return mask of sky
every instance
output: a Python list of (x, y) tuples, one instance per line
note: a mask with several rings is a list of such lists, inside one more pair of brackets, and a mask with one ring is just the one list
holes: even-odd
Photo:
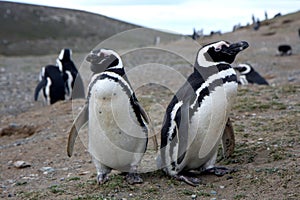
[(298, 11), (300, 10), (300, 0), (142, 0), (56, 0), (9, 0), (7, 1), (18, 2), (67, 8), (82, 10), (104, 15), (113, 18), (139, 25), (151, 28), (183, 34), (192, 34), (194, 29), (199, 30), (203, 29), (204, 33), (208, 34), (212, 31), (221, 31), (222, 33), (232, 31), (233, 26), (237, 24), (245, 25), (252, 22), (252, 15), (261, 20), (265, 20), (265, 11), (268, 15), (268, 18), (272, 18), (276, 13), (286, 14)]

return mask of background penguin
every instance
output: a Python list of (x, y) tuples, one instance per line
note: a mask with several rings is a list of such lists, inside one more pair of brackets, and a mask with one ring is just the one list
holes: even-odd
[(65, 86), (63, 78), (61, 72), (57, 66), (52, 65), (48, 65), (44, 67), (43, 67), (40, 74), (40, 81), (36, 87), (34, 95), (34, 100), (37, 101), (40, 90), (43, 89), (43, 94), (45, 99), (48, 104), (53, 104), (58, 101), (61, 100), (65, 100)]
[[(127, 172), (126, 179), (129, 184), (140, 183), (143, 181), (137, 173), (137, 168), (146, 150), (148, 141), (147, 137), (149, 128), (149, 120), (145, 112), (139, 103), (127, 79), (120, 56), (112, 50), (101, 49), (91, 52), (85, 60), (93, 63), (91, 70), (96, 73), (93, 77), (89, 85), (89, 90), (87, 99), (87, 103), (75, 120), (70, 130), (68, 144), (68, 155), (71, 156), (72, 154), (74, 142), (80, 128), (88, 119), (89, 135), (89, 151), (93, 158), (97, 171), (97, 180), (100, 185), (108, 180), (107, 176), (110, 172), (112, 168), (123, 172)], [(97, 73), (100, 69), (106, 68), (105, 72)]]
[(229, 113), (236, 95), (238, 86), (235, 71), (230, 65), (234, 60), (237, 54), (248, 47), (248, 43), (244, 41), (232, 44), (225, 41), (219, 41), (202, 47), (198, 53), (194, 67), (194, 71), (188, 78), (186, 83), (180, 88), (167, 107), (161, 132), (161, 145), (160, 154), (157, 159), (158, 168), (162, 168), (164, 172), (171, 176), (194, 186), (200, 181), (196, 178), (186, 176), (182, 173), (192, 170), (198, 170), (201, 172), (209, 172), (221, 175), (229, 171), (225, 168), (219, 168), (214, 166), (216, 160), (218, 147), (220, 143), (228, 118)]
[[(56, 61), (59, 68), (63, 74), (64, 82), (65, 80), (66, 99), (84, 98), (85, 96), (84, 91), (84, 87), (83, 82), (79, 73), (74, 63), (71, 58), (72, 54), (72, 53), (71, 49), (62, 49)], [(75, 85), (75, 90), (74, 88)]]
[(279, 45), (278, 48), (278, 52), (280, 56), (284, 56), (285, 55), (289, 56), (292, 55), (292, 47), (289, 45)]
[(240, 64), (237, 66), (233, 67), (235, 70), (239, 72), (239, 74), (240, 74), (238, 83), (242, 85), (253, 84), (265, 85), (269, 85), (267, 81), (256, 71), (254, 69), (250, 64), (246, 63), (244, 64)]

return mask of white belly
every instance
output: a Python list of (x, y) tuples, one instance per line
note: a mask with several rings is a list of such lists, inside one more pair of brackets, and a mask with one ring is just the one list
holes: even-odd
[(187, 169), (194, 169), (198, 168), (202, 166), (213, 157), (214, 154), (217, 150), (228, 118), (229, 112), (231, 108), (235, 98), (237, 89), (237, 84), (232, 82), (215, 88), (215, 91), (212, 92), (210, 96), (205, 97), (202, 102), (201, 106), (195, 113), (191, 119), (189, 130), (189, 144), (183, 164), (182, 168), (183, 167)]
[(89, 151), (93, 157), (99, 160), (103, 164), (111, 168), (123, 171), (127, 171), (131, 165), (139, 163), (145, 150), (147, 142), (147, 133), (146, 129), (141, 127), (139, 124), (131, 106), (128, 98), (125, 92), (120, 85), (113, 81), (105, 79), (97, 82), (93, 87), (91, 91), (91, 95), (89, 101)]

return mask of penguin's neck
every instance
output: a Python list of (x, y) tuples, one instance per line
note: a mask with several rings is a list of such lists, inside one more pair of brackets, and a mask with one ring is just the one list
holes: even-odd
[(131, 87), (130, 83), (126, 75), (125, 69), (122, 67), (116, 67), (118, 68), (112, 67), (110, 67), (106, 69), (105, 72), (111, 72), (117, 74), (123, 78), (130, 86)]
[(112, 72), (117, 74), (121, 76), (124, 76), (125, 75), (125, 71), (123, 67), (119, 68), (120, 67), (116, 68), (113, 67), (109, 68), (108, 68), (104, 71), (108, 72)]
[(227, 70), (232, 67), (230, 65), (230, 64), (223, 62), (216, 62), (209, 66), (200, 66), (198, 62), (196, 60), (194, 67), (194, 74), (202, 77), (205, 82), (211, 75), (218, 74), (220, 71)]

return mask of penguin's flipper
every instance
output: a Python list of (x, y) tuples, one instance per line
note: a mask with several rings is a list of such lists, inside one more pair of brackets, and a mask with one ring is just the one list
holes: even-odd
[(67, 153), (70, 158), (72, 155), (75, 142), (76, 139), (78, 135), (78, 132), (83, 125), (88, 122), (88, 104), (85, 104), (81, 111), (80, 112), (77, 116), (72, 125), (70, 131), (69, 129), (69, 134), (67, 148)]
[(138, 102), (136, 102), (137, 105), (140, 111), (141, 115), (144, 120), (149, 126), (150, 131), (150, 135), (154, 135), (151, 137), (154, 145), (154, 148), (157, 153), (158, 149), (158, 144), (156, 135), (154, 129), (153, 124), (152, 124), (150, 119), (145, 110), (140, 106)]
[(40, 90), (46, 86), (47, 82), (45, 79), (42, 79), (38, 84), (35, 89), (34, 96), (34, 100), (37, 101)]
[(187, 135), (189, 128), (189, 103), (184, 103), (177, 112), (175, 120), (176, 120), (177, 128), (178, 129), (177, 134), (179, 146), (178, 149), (178, 158), (177, 163), (180, 164), (183, 160), (188, 147), (188, 135)]
[(235, 139), (233, 127), (231, 121), (229, 117), (225, 127), (222, 138), (222, 142), (223, 154), (224, 158), (228, 158), (229, 157), (233, 154), (235, 146)]

